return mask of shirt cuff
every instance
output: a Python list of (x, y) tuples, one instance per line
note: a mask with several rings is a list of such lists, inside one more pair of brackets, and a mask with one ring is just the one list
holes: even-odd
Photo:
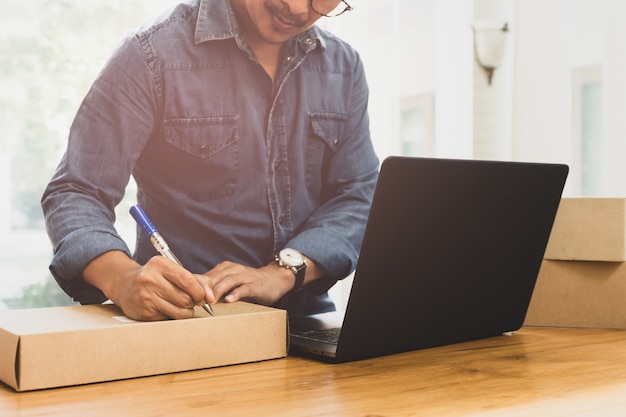
[(343, 236), (328, 230), (320, 227), (305, 230), (289, 241), (286, 247), (290, 247), (299, 251), (326, 270), (327, 276), (317, 280), (307, 285), (307, 289), (317, 293), (322, 293), (327, 291), (339, 280), (348, 276), (354, 271), (358, 257), (358, 251), (350, 241)]
[(85, 228), (78, 232), (74, 232), (62, 240), (55, 249), (55, 254), (51, 262), (49, 269), (60, 287), (75, 301), (85, 304), (98, 304), (108, 300), (102, 291), (84, 281), (82, 274), (87, 265), (93, 260), (106, 252), (115, 251), (121, 251), (131, 256), (128, 247), (123, 240), (107, 231)]

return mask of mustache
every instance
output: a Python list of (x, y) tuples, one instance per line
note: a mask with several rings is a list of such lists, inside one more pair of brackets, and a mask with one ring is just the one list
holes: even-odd
[(293, 26), (298, 27), (304, 27), (307, 21), (306, 19), (292, 13), (291, 12), (288, 5), (281, 1), (277, 4), (273, 3), (269, 0), (265, 1), (265, 7), (272, 13), (279, 17), (280, 19)]

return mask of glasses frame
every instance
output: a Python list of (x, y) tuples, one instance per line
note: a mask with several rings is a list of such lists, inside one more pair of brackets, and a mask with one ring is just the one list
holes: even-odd
[(321, 16), (330, 18), (335, 17), (337, 17), (345, 13), (354, 9), (354, 7), (349, 4), (346, 0), (341, 0), (341, 1), (346, 7), (340, 12), (336, 14), (330, 15), (322, 13), (315, 9), (315, 8), (313, 4), (313, 0), (310, 0), (309, 3), (310, 8), (317, 14)]

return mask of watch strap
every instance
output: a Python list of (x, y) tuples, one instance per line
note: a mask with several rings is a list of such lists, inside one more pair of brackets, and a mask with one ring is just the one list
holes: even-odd
[(295, 275), (295, 282), (293, 290), (296, 290), (302, 287), (304, 282), (305, 275), (306, 269), (306, 262), (302, 262), (304, 263), (299, 266), (291, 268)]

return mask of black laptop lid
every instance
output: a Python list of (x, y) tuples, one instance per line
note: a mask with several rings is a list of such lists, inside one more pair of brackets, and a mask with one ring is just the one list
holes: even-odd
[(493, 336), (519, 329), (523, 323), (541, 264), (568, 172), (567, 165), (534, 163), (395, 157), (390, 157), (383, 162), (347, 308), (337, 354), (338, 361), (354, 360)]

